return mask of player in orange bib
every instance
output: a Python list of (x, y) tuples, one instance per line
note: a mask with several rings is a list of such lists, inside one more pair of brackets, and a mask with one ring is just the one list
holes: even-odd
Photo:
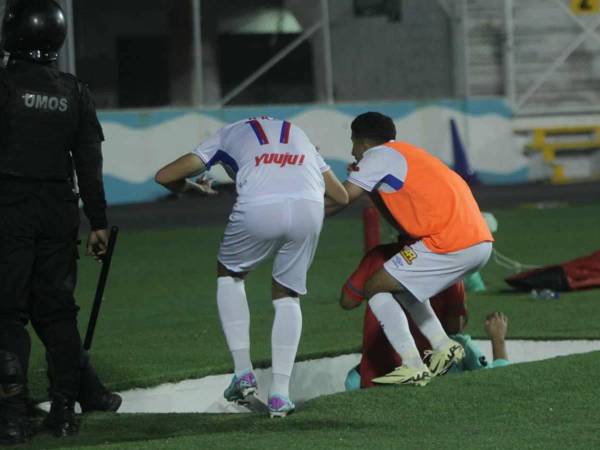
[[(428, 383), (433, 376), (442, 374), (465, 356), (461, 345), (448, 337), (429, 303), (430, 298), (484, 266), (491, 253), (493, 239), (470, 189), (463, 179), (437, 158), (420, 148), (406, 142), (396, 141), (395, 123), (388, 117), (380, 113), (368, 112), (357, 116), (352, 123), (352, 154), (357, 161), (345, 184), (351, 203), (367, 192), (384, 217), (403, 235), (414, 240), (414, 244), (405, 246), (370, 277), (365, 286), (365, 295), (369, 300), (369, 306), (381, 325), (390, 343), (402, 359), (403, 364), (388, 374), (372, 381), (382, 384), (412, 384), (422, 386)], [(410, 331), (405, 310), (409, 314), (419, 330), (431, 345), (432, 351), (426, 361), (422, 360)], [(328, 215), (342, 209), (333, 205), (326, 205)]]

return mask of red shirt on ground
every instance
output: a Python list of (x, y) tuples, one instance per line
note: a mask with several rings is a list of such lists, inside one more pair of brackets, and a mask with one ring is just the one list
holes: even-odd
[[(402, 365), (402, 360), (389, 343), (378, 321), (367, 305), (364, 318), (362, 356), (360, 365), (361, 387), (373, 387), (372, 379), (390, 372), (396, 367)], [(359, 266), (344, 285), (343, 290), (347, 295), (358, 302), (365, 300), (364, 293), (364, 287), (368, 279), (383, 266), (384, 262), (394, 256), (407, 242), (402, 242), (377, 246), (367, 253), (363, 258)], [(459, 282), (431, 298), (431, 305), (446, 330), (448, 320), (454, 320), (458, 317), (467, 315), (464, 286), (462, 282)], [(407, 314), (412, 335), (421, 354), (426, 350), (431, 349), (429, 342), (420, 332)]]

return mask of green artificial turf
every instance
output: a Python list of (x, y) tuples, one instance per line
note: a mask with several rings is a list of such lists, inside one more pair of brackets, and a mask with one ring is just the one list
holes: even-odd
[[(72, 448), (150, 449), (227, 448), (404, 448), (525, 449), (600, 448), (597, 375), (600, 370), (600, 352), (437, 379), (425, 388), (382, 388), (323, 397), (301, 406), (298, 413), (284, 420), (271, 420), (261, 415), (158, 414), (136, 415), (93, 414), (85, 416), (80, 436), (61, 440), (39, 434), (27, 448), (39, 449)], [(215, 257), (223, 227), (121, 233), (92, 351), (94, 363), (105, 382), (113, 389), (147, 386), (228, 371), (232, 367), (217, 316), (215, 300)], [(335, 219), (326, 222), (317, 255), (309, 276), (310, 294), (303, 299), (304, 328), (299, 354), (302, 359), (359, 350), (363, 309), (347, 312), (337, 306), (340, 287), (357, 264), (362, 253), (362, 223), (357, 219)], [(600, 290), (563, 294), (558, 301), (535, 300), (528, 295), (511, 293), (503, 280), (511, 272), (491, 262), (482, 272), (489, 291), (469, 296), (470, 321), (468, 332), (477, 337), (483, 337), (482, 322), (486, 313), (500, 309), (509, 315), (509, 337), (564, 339), (573, 338), (600, 338)], [(582, 256), (600, 248), (600, 205), (550, 209), (501, 209), (493, 211), (499, 221), (496, 248), (512, 258), (528, 264), (546, 265)], [(253, 359), (265, 365), (270, 357), (271, 313), (269, 267), (264, 265), (248, 277), (247, 290), (252, 316)], [(84, 331), (100, 266), (88, 259), (81, 259), (78, 298), (82, 308), (81, 327)], [(30, 377), (34, 397), (44, 398), (45, 366), (39, 344), (35, 338)]]
[[(503, 279), (514, 273), (491, 261), (481, 273), (489, 289), (486, 293), (469, 295), (469, 304), (472, 315), (469, 330), (474, 336), (484, 337), (482, 325), (485, 314), (490, 311), (502, 310), (510, 317), (509, 336), (515, 338), (539, 339), (600, 338), (600, 328), (597, 321), (600, 316), (600, 290), (596, 289), (561, 294), (557, 301), (546, 301), (532, 298), (530, 294), (513, 292)], [(522, 263), (541, 266), (561, 263), (600, 250), (600, 205), (581, 206), (544, 209), (520, 208), (493, 211), (499, 223), (495, 246), (503, 254)]]
[[(231, 363), (218, 318), (216, 303), (216, 258), (222, 227), (147, 232), (122, 233), (113, 261), (113, 265), (93, 343), (92, 356), (95, 365), (110, 387), (117, 389), (153, 385), (164, 382), (225, 372), (231, 368)], [(361, 314), (346, 314), (337, 306), (340, 284), (360, 257), (362, 247), (360, 243), (361, 229), (358, 221), (335, 220), (328, 223), (322, 237), (318, 256), (312, 268), (309, 282), (312, 294), (302, 300), (304, 313), (304, 338), (299, 353), (309, 356), (335, 353), (357, 349), (360, 344)], [(246, 286), (252, 317), (252, 356), (257, 362), (270, 360), (270, 336), (273, 311), (270, 295), (270, 266), (265, 264), (249, 275)], [(81, 273), (77, 296), (81, 305), (80, 328), (85, 329), (99, 268), (93, 261), (81, 260)], [(45, 369), (39, 345), (34, 345), (30, 377), (34, 396), (42, 395), (45, 382)]]
[[(223, 227), (202, 228), (162, 231), (122, 232), (116, 252), (92, 350), (93, 362), (110, 388), (121, 390), (225, 372), (232, 367), (218, 319), (215, 296), (215, 258)], [(362, 225), (358, 219), (335, 219), (326, 222), (317, 254), (309, 275), (309, 295), (302, 299), (304, 322), (299, 354), (300, 359), (357, 351), (361, 344), (363, 310), (343, 311), (337, 304), (340, 288), (359, 261), (363, 250)], [(563, 294), (558, 301), (535, 300), (526, 294), (508, 293), (503, 278), (511, 273), (491, 262), (482, 272), (489, 291), (469, 296), (470, 321), (467, 332), (483, 338), (482, 320), (489, 311), (502, 310), (509, 316), (509, 337), (565, 339), (570, 338), (600, 338), (600, 328), (597, 324), (600, 313), (600, 290)], [(522, 208), (493, 211), (499, 222), (496, 246), (501, 252), (524, 263), (545, 265), (584, 255), (600, 248), (600, 206), (579, 206), (543, 210)], [(269, 361), (272, 308), (270, 297), (270, 266), (263, 265), (248, 277), (247, 290), (252, 317), (252, 357), (260, 365)], [(80, 319), (82, 333), (85, 328), (100, 266), (88, 258), (82, 258), (80, 266), (80, 283), (76, 294), (82, 309)], [(33, 396), (44, 397), (45, 367), (39, 344), (35, 338), (30, 374)]]
[(600, 390), (596, 374), (600, 372), (600, 352), (438, 378), (424, 388), (404, 386), (384, 387), (320, 397), (301, 406), (295, 415), (278, 420), (257, 414), (160, 414), (135, 415), (93, 414), (84, 417), (81, 433), (76, 437), (58, 440), (47, 435), (37, 435), (28, 449), (74, 448), (149, 449), (257, 449), (265, 448), (314, 449), (350, 448), (365, 449), (584, 449), (600, 448), (600, 411), (597, 406)]

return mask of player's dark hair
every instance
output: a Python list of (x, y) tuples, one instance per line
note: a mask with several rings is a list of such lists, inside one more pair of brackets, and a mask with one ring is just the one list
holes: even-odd
[(383, 143), (395, 139), (396, 135), (396, 129), (394, 123), (391, 118), (383, 114), (376, 112), (367, 112), (357, 116), (351, 123), (352, 137), (359, 139), (368, 139), (379, 143)]

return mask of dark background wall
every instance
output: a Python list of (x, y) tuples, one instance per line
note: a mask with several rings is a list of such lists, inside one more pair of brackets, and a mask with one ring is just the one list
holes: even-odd
[[(93, 87), (100, 108), (148, 106), (191, 105), (193, 96), (192, 21), (191, 0), (173, 2), (168, 0), (105, 0), (101, 2), (75, 2), (77, 73)], [(413, 0), (397, 0), (400, 16), (393, 20), (386, 16), (362, 17), (355, 15), (354, 2), (349, 0), (329, 0), (334, 92), (336, 101), (379, 100), (448, 97), (453, 96), (452, 41), (448, 17), (436, 2)], [(202, 0), (201, 15), (203, 67), (203, 95), (205, 104), (217, 104), (220, 98), (298, 35), (244, 36), (224, 35), (218, 24), (236, 15), (264, 7), (282, 7), (291, 11), (305, 30), (321, 18), (321, 0), (250, 0), (238, 1)], [(321, 32), (317, 33), (231, 104), (274, 103), (300, 103), (325, 100), (324, 57)], [(249, 61), (248, 52), (254, 53)]]
[[(146, 93), (148, 106), (186, 105), (190, 101), (190, 80), (192, 68), (192, 29), (190, 3), (186, 1), (148, 0), (103, 0), (102, 2), (80, 1), (74, 2), (77, 72), (93, 88), (99, 108), (132, 107), (137, 105), (119, 100), (119, 84), (125, 83), (121, 90), (138, 90)], [(162, 41), (162, 43), (153, 43), (153, 39)]]
[(386, 17), (355, 17), (353, 9), (353, 2), (344, 0), (330, 0), (332, 25), (331, 25), (335, 88), (336, 98), (343, 101), (352, 100), (377, 100), (449, 97), (453, 95), (453, 58), (450, 23), (447, 15), (436, 1), (402, 0), (401, 5), (401, 19), (395, 22)]

